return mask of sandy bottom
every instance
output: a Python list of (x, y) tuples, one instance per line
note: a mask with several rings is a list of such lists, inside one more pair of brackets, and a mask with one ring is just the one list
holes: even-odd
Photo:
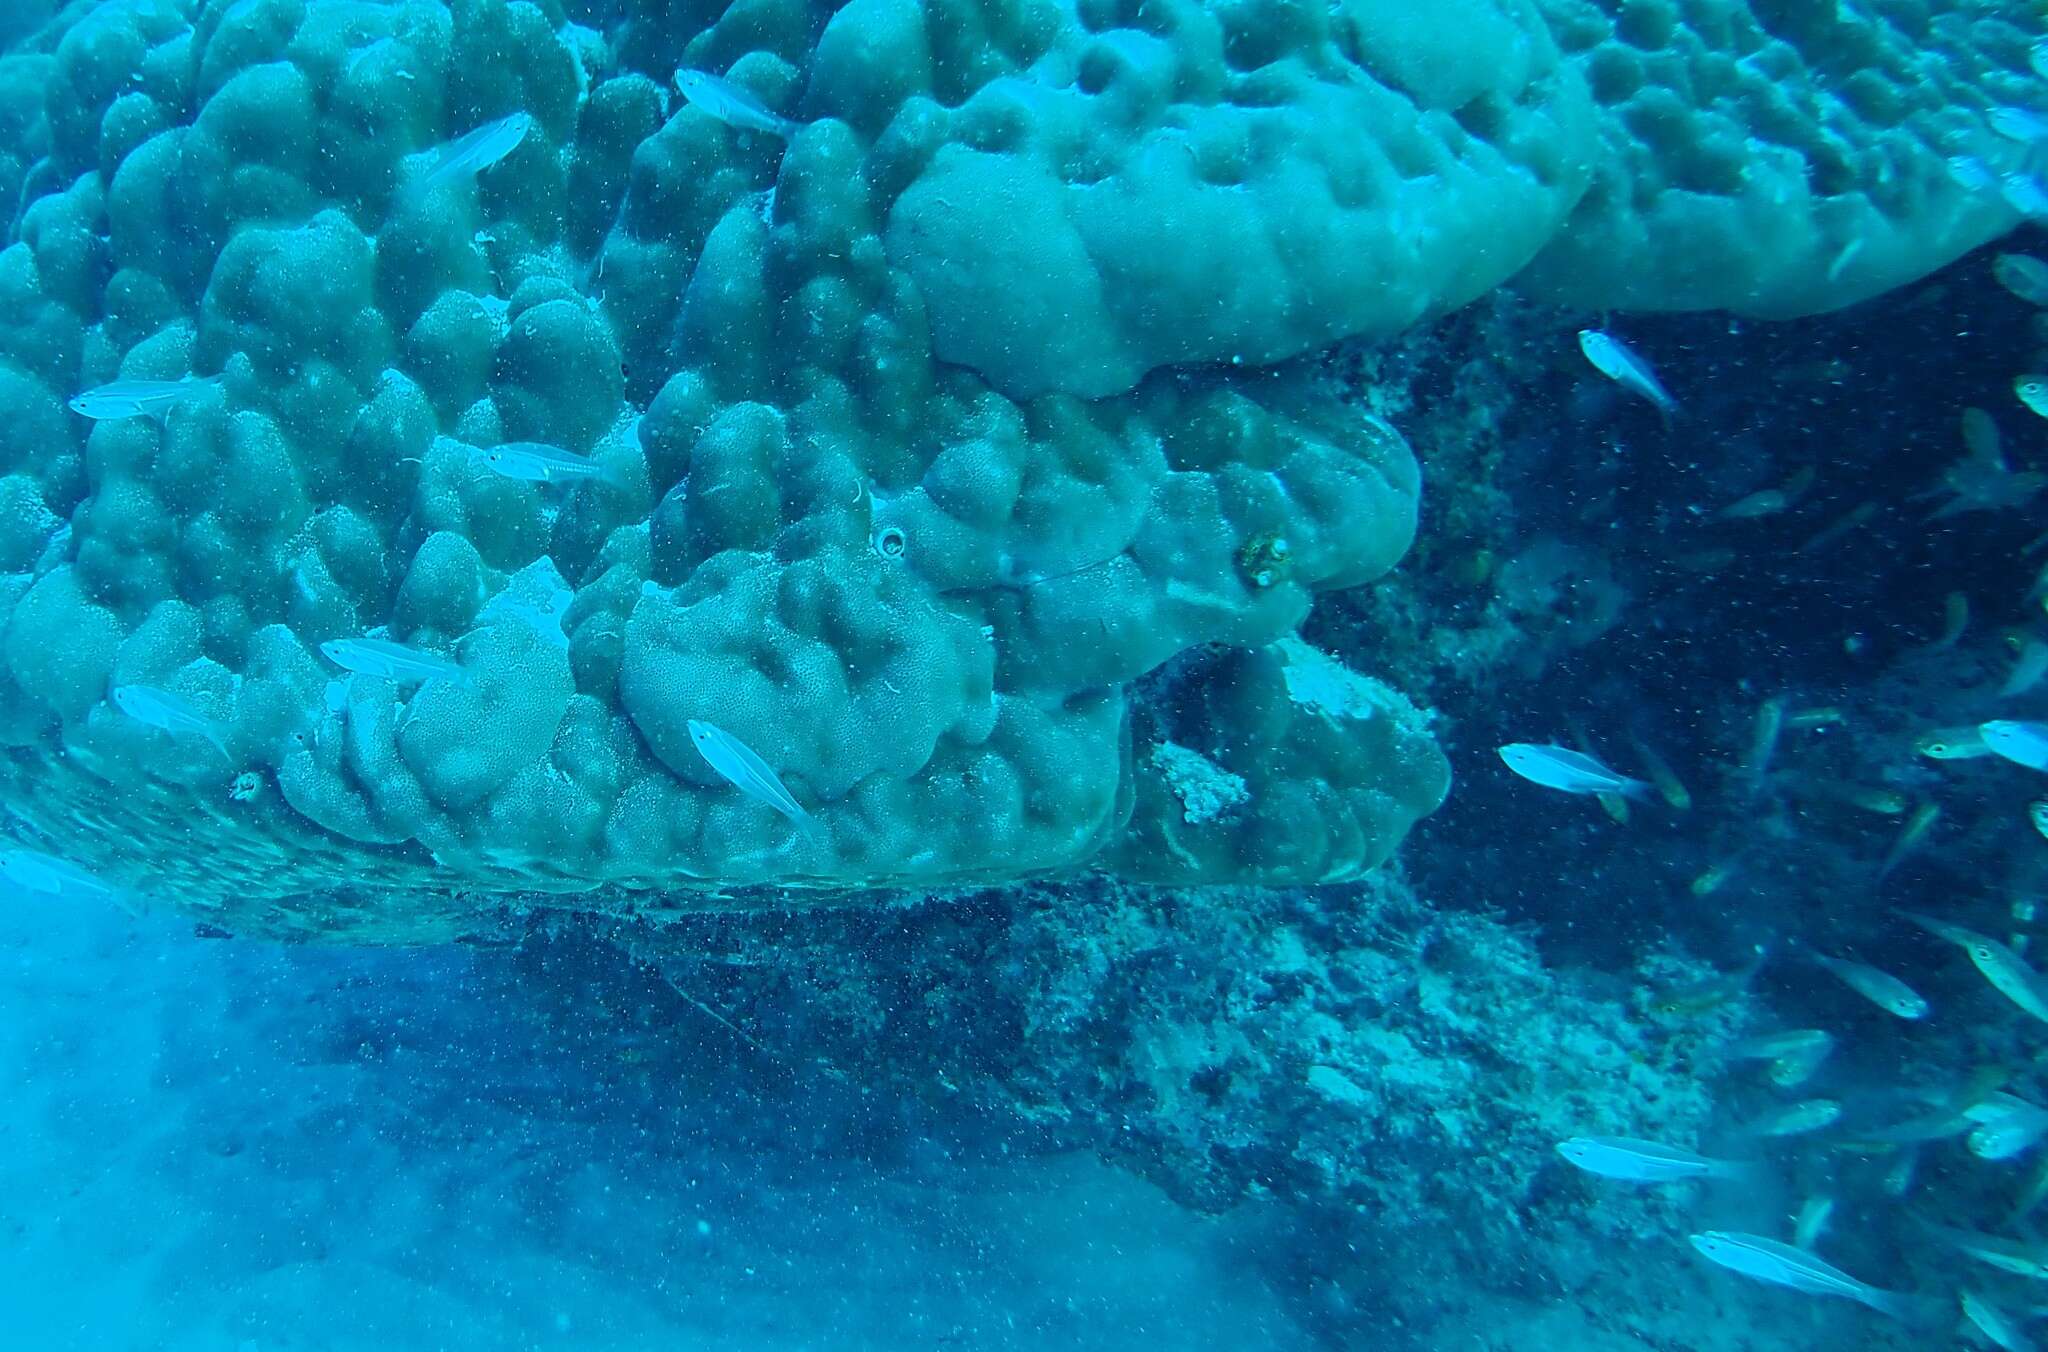
[[(796, 1092), (764, 1107), (737, 1086), (687, 1103), (647, 1061), (647, 1035), (593, 996), (570, 1006), (582, 1025), (564, 1037), (560, 1001), (541, 1016), (510, 956), (469, 950), (296, 949), (195, 937), (189, 925), (4, 897), (0, 913), (0, 1346), (46, 1349), (835, 1349), (1294, 1349), (1319, 1345), (1248, 1259), (1257, 1218), (1192, 1216), (1141, 1180), (1079, 1156), (1008, 1159), (995, 1148), (850, 1149), (850, 1140), (921, 1140), (917, 1130), (878, 1131), (899, 1111), (819, 1067), (792, 1067)], [(1776, 1347), (1738, 1310), (1699, 1318), (1653, 1283), (1526, 1309), (1447, 1292), (1444, 1334), (1462, 1348)], [(1413, 1346), (1418, 1330), (1389, 1328), (1371, 1346)], [(710, 1026), (690, 1032), (707, 1055), (728, 1055)]]

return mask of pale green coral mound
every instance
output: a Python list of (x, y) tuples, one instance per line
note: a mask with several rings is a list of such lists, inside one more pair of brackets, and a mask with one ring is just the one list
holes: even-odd
[[(1390, 334), (1479, 295), (1517, 271), (1551, 235), (1584, 188), (1594, 149), (1590, 101), (1530, 4), (1461, 0), (1418, 23), (1410, 5), (1360, 0), (1324, 7), (1255, 0), (1230, 4), (1093, 2), (1064, 25), (1025, 9), (1035, 23), (1004, 48), (970, 97), (952, 106), (935, 85), (903, 103), (882, 135), (883, 172), (909, 180), (890, 210), (887, 246), (924, 292), (940, 357), (979, 368), (1012, 394), (1055, 388), (1091, 396), (1120, 391), (1160, 365), (1196, 361), (1271, 362), (1348, 336)], [(837, 72), (830, 28), (820, 48), (821, 111), (855, 118), (831, 93), (863, 82)], [(840, 13), (833, 25), (862, 22), (863, 6)]]
[[(1138, 793), (1134, 684), (1178, 655), (1214, 643), (1259, 648), (1292, 632), (1318, 591), (1369, 580), (1396, 562), (1414, 532), (1418, 474), (1399, 436), (1340, 407), (1303, 371), (1201, 376), (1127, 365), (1129, 394), (1093, 402), (1051, 392), (1020, 400), (939, 357), (917, 269), (887, 247), (910, 148), (877, 149), (872, 117), (814, 118), (787, 147), (688, 109), (560, 14), (521, 3), (354, 5), (245, 0), (196, 11), (97, 9), (63, 33), (44, 67), (48, 182), (0, 267), (0, 393), (8, 396), (4, 666), (9, 805), (56, 846), (242, 925), (392, 938), (459, 931), (482, 895), (549, 890), (612, 904), (632, 893), (796, 883), (830, 889), (1119, 865)], [(1442, 758), (1422, 731), (1321, 754), (1338, 792), (1375, 780), (1379, 797), (1338, 804), (1340, 826), (1274, 817), (1257, 875), (1317, 879), (1375, 863), (1443, 792)], [(693, 47), (750, 50), (734, 77), (789, 107), (808, 11), (795, 3), (728, 15)], [(816, 824), (803, 831), (721, 778), (690, 743), (690, 719), (723, 727), (770, 763)], [(453, 658), (470, 679), (402, 684), (334, 667), (318, 644), (368, 634)], [(112, 379), (171, 379), (211, 373), (162, 420), (72, 420), (61, 399)], [(439, 142), (518, 109), (536, 122), (510, 154), (471, 180), (423, 183)], [(604, 475), (565, 484), (522, 482), (479, 469), (477, 446), (542, 440), (595, 461)], [(228, 750), (128, 719), (106, 699), (112, 684), (158, 687), (218, 725)], [(1051, 12), (1025, 7), (1003, 22), (1044, 29)], [(835, 19), (819, 50), (851, 58)], [(251, 771), (277, 792), (237, 790)]]
[(1995, 170), (2012, 160), (2018, 149), (1987, 130), (1985, 114), (1999, 105), (2038, 106), (2046, 92), (2028, 67), (2028, 46), (2044, 31), (2041, 9), (1988, 0), (1861, 0), (1812, 5), (1732, 0), (1541, 0), (1551, 26), (1601, 109), (1594, 185), (1519, 284), (1556, 299), (1598, 309), (1724, 309), (1764, 316), (1788, 316), (1839, 308), (1912, 280), (2014, 227), (2020, 217), (1998, 194), (1969, 187), (1949, 167), (1951, 156), (1980, 157)]

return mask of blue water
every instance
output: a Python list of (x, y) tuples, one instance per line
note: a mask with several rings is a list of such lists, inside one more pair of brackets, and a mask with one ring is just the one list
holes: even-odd
[[(1278, 1297), (1247, 1270), (1259, 1220), (1192, 1216), (1144, 1182), (1075, 1151), (1009, 1159), (997, 1145), (863, 1144), (870, 1116), (894, 1114), (825, 1064), (782, 1065), (773, 1088), (716, 1027), (634, 1038), (618, 1026), (635, 1014), (596, 991), (544, 1016), (510, 955), (457, 948), (386, 953), (278, 947), (192, 938), (189, 925), (11, 908), (5, 918), (0, 1064), (8, 1092), (0, 1124), (0, 1278), (11, 1346), (50, 1348), (1129, 1347), (1140, 1343), (1310, 1346)], [(682, 1085), (657, 1074), (678, 1056), (700, 1062)]]
[[(1711, 1352), (2038, 1346), (2048, 1254), (2048, 375), (2048, 134), (2048, 42), (2038, 4), (1468, 2), (1446, 41), (1434, 5), (898, 5), (82, 0), (0, 13), (0, 460), (0, 1350), (580, 1349)], [(1732, 194), (1795, 165), (1727, 237), (1646, 206), (1660, 193)], [(1610, 794), (1509, 770), (1516, 742), (1611, 766)], [(1387, 165), (1348, 162), (1317, 118), (1386, 116)], [(1690, 1176), (1617, 1178), (1571, 1164), (1580, 1137)], [(1586, 356), (1596, 326), (1656, 371), (1654, 399)], [(1815, 252), (1868, 198), (1898, 231)], [(1352, 673), (1299, 694), (1295, 636)], [(1754, 1044), (1786, 1032), (1827, 1044), (1809, 1065)], [(1613, 133), (1560, 152), (1581, 117)], [(1633, 247), (1641, 276), (1594, 275)]]

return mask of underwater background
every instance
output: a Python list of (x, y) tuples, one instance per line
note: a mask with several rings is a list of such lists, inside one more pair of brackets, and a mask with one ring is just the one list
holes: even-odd
[(81, 0), (0, 15), (0, 1348), (2027, 1349), (2048, 1336), (2048, 981), (2039, 954), (2048, 834), (2048, 18), (2035, 0), (849, 0)]

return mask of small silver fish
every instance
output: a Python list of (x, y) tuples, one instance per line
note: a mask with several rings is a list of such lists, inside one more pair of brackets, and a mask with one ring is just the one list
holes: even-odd
[(2033, 1148), (2048, 1131), (2048, 1110), (2001, 1091), (1993, 1093), (1966, 1109), (1966, 1115), (1979, 1124), (1966, 1138), (1967, 1149), (1981, 1158), (1998, 1161), (2013, 1158)]
[(805, 125), (775, 113), (751, 93), (730, 81), (698, 69), (682, 68), (674, 76), (675, 84), (688, 103), (721, 123), (739, 130), (763, 132), (788, 140)]
[(1618, 384), (1652, 403), (1667, 417), (1679, 410), (1678, 402), (1661, 383), (1650, 365), (1619, 339), (1601, 330), (1587, 329), (1579, 331), (1578, 338), (1582, 352), (1595, 369)]
[(125, 685), (112, 688), (111, 699), (123, 713), (148, 726), (176, 735), (197, 735), (207, 739), (230, 763), (234, 759), (224, 742), (219, 724), (201, 713), (189, 700), (172, 692), (144, 685)]
[(2001, 686), (1999, 695), (2008, 698), (2029, 692), (2048, 674), (2048, 642), (2029, 637), (2021, 641), (2013, 669)]
[(2000, 254), (1993, 263), (1993, 272), (1996, 280), (2015, 296), (2038, 307), (2048, 307), (2048, 264), (2029, 254)]
[(2048, 771), (2048, 723), (2007, 720), (1992, 720), (1979, 725), (1979, 732), (1985, 745), (1997, 756), (2037, 771)]
[(1951, 179), (1959, 186), (1970, 192), (1987, 192), (1996, 190), (2000, 183), (1995, 172), (1979, 158), (1969, 155), (1956, 155), (1948, 158), (1946, 164)]
[(2048, 1280), (2048, 1249), (2040, 1245), (1938, 1224), (1916, 1216), (1916, 1221), (1922, 1228), (1965, 1255), (2000, 1270), (2037, 1280)]
[(2031, 824), (2044, 839), (2048, 839), (2048, 800), (2036, 800), (2028, 805), (2028, 817)]
[(2002, 106), (1991, 109), (1987, 116), (1987, 123), (1995, 133), (2007, 139), (2025, 144), (2048, 138), (2048, 120), (2031, 110), (2012, 106)]
[(461, 179), (473, 179), (484, 170), (506, 158), (526, 138), (536, 123), (531, 114), (521, 111), (481, 126), (439, 147), (433, 165), (419, 182), (422, 190), (435, 188)]
[(1557, 1143), (1556, 1150), (1567, 1161), (1586, 1172), (1623, 1181), (1657, 1184), (1697, 1178), (1740, 1179), (1748, 1176), (1749, 1168), (1739, 1163), (1712, 1159), (1686, 1150), (1639, 1139), (1604, 1136), (1580, 1136)]
[(1631, 745), (1661, 797), (1673, 810), (1684, 811), (1691, 809), (1692, 800), (1689, 791), (1666, 760), (1639, 735), (1631, 734)]
[(1917, 1173), (1922, 1154), (1921, 1145), (1914, 1143), (1905, 1145), (1898, 1149), (1890, 1166), (1880, 1180), (1880, 1188), (1884, 1195), (1895, 1199), (1905, 1196), (1912, 1188), (1917, 1178)]
[(10, 842), (0, 843), (0, 878), (24, 891), (46, 896), (103, 899), (112, 897), (115, 889), (86, 871), (62, 859)]
[(692, 719), (686, 723), (694, 745), (713, 770), (748, 796), (767, 805), (801, 827), (809, 825), (812, 819), (769, 766), (739, 739), (709, 723)]
[(222, 376), (190, 377), (178, 380), (121, 379), (83, 392), (69, 401), (68, 406), (73, 412), (92, 420), (114, 420), (141, 417), (164, 420), (172, 408), (208, 388), (220, 384)]
[(2020, 1321), (1979, 1292), (1965, 1290), (1960, 1297), (1960, 1305), (1966, 1321), (2001, 1352), (2035, 1352), (2036, 1344), (2024, 1334)]
[(1825, 1195), (1816, 1195), (1807, 1199), (1800, 1209), (1795, 1219), (1793, 1245), (1802, 1250), (1810, 1250), (1825, 1231), (1837, 1204), (1833, 1198)]
[(1812, 1294), (1850, 1299), (1905, 1322), (1914, 1322), (1918, 1317), (1915, 1298), (1902, 1293), (1888, 1291), (1857, 1280), (1809, 1252), (1760, 1236), (1724, 1231), (1708, 1231), (1688, 1237), (1694, 1248), (1715, 1264), (1754, 1279)]
[(2030, 64), (2034, 72), (2043, 79), (2048, 79), (2048, 39), (2043, 39), (2036, 42), (2030, 50)]
[(1971, 1128), (1971, 1120), (1959, 1109), (1945, 1107), (1891, 1125), (1859, 1132), (1855, 1144), (1859, 1146), (1915, 1146), (1929, 1142), (1949, 1139), (1963, 1134)]
[(1720, 520), (1750, 520), (1783, 513), (1791, 503), (1787, 493), (1775, 488), (1767, 488), (1747, 495), (1728, 504), (1714, 513), (1714, 518)]
[(365, 638), (322, 641), (319, 649), (329, 660), (346, 670), (403, 683), (446, 680), (462, 685), (472, 684), (469, 675), (458, 663), (439, 655), (385, 640)]
[(1917, 737), (1914, 746), (1917, 754), (1936, 760), (1957, 760), (1981, 758), (1993, 754), (1976, 726), (1957, 726), (1931, 730)]
[(2014, 171), (2001, 178), (1999, 185), (2001, 195), (2009, 206), (2027, 217), (2036, 219), (2048, 217), (2048, 189), (2038, 177), (2024, 171)]
[(1773, 1060), (1789, 1056), (1827, 1055), (1835, 1041), (1830, 1033), (1819, 1029), (1794, 1029), (1757, 1035), (1739, 1040), (1728, 1047), (1727, 1055), (1738, 1060)]
[(1766, 700), (1760, 705), (1756, 716), (1748, 758), (1743, 767), (1745, 777), (1752, 795), (1760, 792), (1766, 780), (1769, 767), (1783, 729), (1784, 701), (1775, 697)]
[(1843, 1109), (1840, 1102), (1828, 1099), (1811, 1099), (1789, 1105), (1751, 1123), (1747, 1129), (1748, 1134), (1772, 1138), (1780, 1138), (1804, 1135), (1825, 1129), (1840, 1119)]
[(1647, 797), (1650, 787), (1647, 783), (1620, 775), (1584, 753), (1553, 745), (1516, 743), (1501, 746), (1497, 752), (1513, 773), (1541, 786), (1575, 794), (1617, 795), (1640, 799)]
[(1766, 1078), (1779, 1088), (1790, 1089), (1801, 1087), (1810, 1081), (1826, 1058), (1825, 1050), (1815, 1053), (1795, 1053), (1772, 1061), (1766, 1069)]
[(556, 483), (579, 479), (609, 479), (607, 472), (597, 461), (545, 443), (527, 442), (512, 442), (478, 449), (472, 454), (471, 461), (502, 477), (525, 482)]
[(2013, 387), (2016, 397), (2028, 410), (2041, 417), (2048, 418), (2048, 376), (2037, 374), (2024, 374), (2014, 378)]
[(1928, 1002), (1896, 977), (1866, 964), (1838, 959), (1814, 952), (1813, 959), (1849, 987), (1878, 1007), (1902, 1019), (1919, 1020), (1928, 1013)]
[(1939, 937), (1960, 947), (1989, 983), (2019, 1009), (2040, 1021), (2048, 1024), (2048, 983), (2015, 952), (1995, 939), (1972, 930), (1914, 912), (1901, 910), (1899, 914)]
[(1907, 857), (1919, 846), (1941, 817), (1941, 810), (1938, 804), (1930, 802), (1920, 805), (1904, 824), (1881, 862), (1875, 880), (1881, 883), (1890, 876)]

